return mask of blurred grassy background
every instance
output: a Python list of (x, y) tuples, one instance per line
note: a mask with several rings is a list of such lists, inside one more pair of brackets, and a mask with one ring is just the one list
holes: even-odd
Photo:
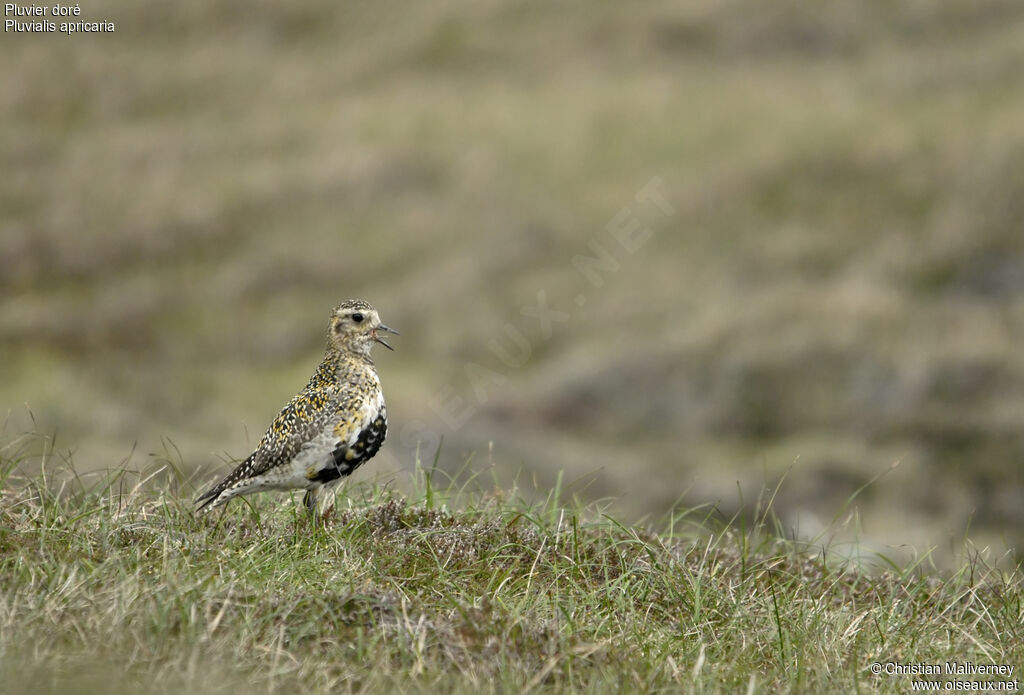
[[(344, 297), (365, 297), (404, 335), (377, 360), (388, 395), (393, 434), (380, 459), (359, 475), (405, 479), (419, 442), (427, 459), (442, 434), (441, 468), (549, 486), (560, 470), (584, 498), (610, 496), (628, 518), (661, 514), (678, 501), (738, 506), (737, 480), (748, 500), (790, 470), (775, 505), (787, 524), (805, 534), (828, 522), (855, 490), (899, 461), (900, 465), (857, 498), (862, 534), (873, 543), (949, 544), (966, 533), (1001, 547), (1020, 543), (1024, 526), (1024, 97), (1024, 5), (1014, 0), (843, 1), (830, 3), (727, 1), (338, 3), (209, 2), (145, 3), (91, 0), (81, 18), (117, 22), (114, 35), (4, 35), (0, 196), (0, 402), (9, 412), (8, 433), (30, 428), (54, 431), (82, 469), (116, 466), (139, 443), (130, 466), (173, 441), (187, 465), (224, 472), (224, 456), (242, 457), (319, 359), (328, 310)], [(570, 261), (596, 243), (613, 254), (619, 267), (594, 288)], [(653, 235), (629, 254), (605, 230), (624, 209)], [(508, 369), (487, 347), (492, 339), (511, 347), (504, 325), (520, 330), (531, 350), (525, 365)], [(554, 323), (550, 338), (528, 313), (540, 293), (569, 319)], [(657, 177), (675, 214), (636, 200), (636, 193)], [(469, 414), (465, 424), (453, 427), (446, 409)]]

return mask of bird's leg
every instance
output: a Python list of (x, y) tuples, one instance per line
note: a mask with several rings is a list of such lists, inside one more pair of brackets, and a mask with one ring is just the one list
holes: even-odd
[(303, 502), (312, 519), (316, 520), (317, 516), (318, 500), (318, 489), (314, 488), (306, 491), (304, 495)]

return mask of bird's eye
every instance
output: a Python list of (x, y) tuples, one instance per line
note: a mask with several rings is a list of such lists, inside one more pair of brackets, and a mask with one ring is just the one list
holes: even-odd
[(361, 313), (354, 313), (351, 317), (354, 322), (356, 323), (360, 323), (364, 320), (364, 315)]

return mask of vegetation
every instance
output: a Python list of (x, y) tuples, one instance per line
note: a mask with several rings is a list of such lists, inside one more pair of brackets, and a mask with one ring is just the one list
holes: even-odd
[(351, 485), (331, 516), (313, 526), (299, 505), (268, 494), (229, 506), (224, 513), (197, 518), (192, 513), (190, 482), (161, 461), (148, 475), (76, 476), (65, 467), (48, 467), (45, 475), (20, 479), (7, 459), (0, 511), (0, 693), (427, 692), (486, 693), (567, 692), (907, 692), (911, 676), (871, 675), (871, 662), (1024, 664), (1024, 573), (997, 571), (976, 556), (947, 576), (885, 565), (880, 558), (856, 564), (837, 557), (826, 547), (777, 539), (767, 501), (756, 525), (716, 522), (696, 512), (669, 520), (659, 532), (622, 525), (593, 507), (528, 504), (513, 495), (479, 495), (435, 484), (437, 473), (420, 470), (411, 498), (379, 486)]
[[(52, 431), (73, 467), (59, 469), (50, 440), (4, 440), (0, 548), (0, 691), (84, 691), (546, 690), (739, 692), (906, 691), (910, 680), (869, 675), (871, 660), (1023, 663), (1020, 552), (1024, 544), (1024, 80), (1024, 4), (1017, 0), (795, 0), (335, 2), (88, 0), (81, 20), (116, 22), (115, 33), (70, 36), (5, 33), (0, 48), (6, 84), (0, 92), (0, 410), (8, 416), (3, 432)], [(381, 454), (355, 477), (333, 518), (315, 529), (288, 503), (269, 495), (198, 521), (190, 512), (191, 481), (248, 452), (282, 403), (306, 381), (321, 352), (327, 310), (352, 295), (370, 300), (403, 337), (378, 360), (393, 430)], [(616, 253), (597, 286), (571, 261), (597, 243)], [(489, 347), (518, 329), (530, 349), (512, 367)], [(651, 233), (633, 253), (608, 232), (625, 221)], [(415, 466), (443, 438), (436, 491)], [(642, 205), (636, 195), (653, 179), (662, 182), (668, 209)], [(560, 314), (548, 328), (528, 312), (543, 301)]]
[[(161, 437), (173, 437), (188, 465), (214, 472), (219, 451), (241, 458), (318, 362), (327, 310), (343, 297), (364, 296), (403, 334), (396, 351), (378, 359), (395, 431), (370, 473), (407, 481), (418, 444), (430, 451), (445, 436), (441, 468), (453, 473), (476, 451), (475, 471), (492, 441), (494, 469), (503, 486), (536, 477), (541, 500), (560, 470), (587, 499), (611, 498), (623, 519), (665, 514), (677, 501), (736, 508), (736, 481), (747, 491), (772, 486), (797, 462), (775, 505), (786, 526), (805, 528), (830, 516), (854, 490), (900, 461), (885, 481), (860, 497), (864, 540), (887, 553), (904, 543), (949, 554), (968, 526), (981, 545), (1019, 546), (1024, 494), (1024, 280), (1020, 225), (1024, 195), (1024, 5), (1017, 0), (865, 1), (565, 2), (342, 3), (320, 0), (293, 5), (197, 0), (162, 3), (89, 0), (82, 19), (116, 21), (115, 34), (70, 36), (5, 34), (0, 54), (12, 84), (0, 91), (0, 294), (0, 403), (13, 411), (13, 432), (34, 429), (24, 416), (27, 402), (44, 431), (57, 431), (82, 471), (106, 468), (130, 454), (162, 451)], [(625, 206), (654, 232), (595, 288), (569, 262), (594, 240), (616, 249), (605, 228)], [(521, 329), (533, 348), (526, 363), (509, 369), (487, 348), (508, 322)], [(521, 313), (542, 290), (552, 308), (572, 315), (546, 338), (538, 321)], [(675, 214), (650, 214), (633, 196), (658, 176)], [(444, 397), (472, 405), (472, 418), (456, 429), (437, 413)], [(479, 393), (465, 377), (470, 362), (501, 373)]]

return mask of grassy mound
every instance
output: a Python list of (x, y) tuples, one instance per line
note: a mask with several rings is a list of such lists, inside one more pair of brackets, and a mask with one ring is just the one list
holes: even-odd
[(998, 570), (976, 558), (952, 574), (854, 565), (824, 548), (785, 541), (770, 533), (769, 514), (756, 527), (677, 519), (662, 533), (622, 525), (593, 508), (528, 505), (511, 497), (434, 489), (430, 475), (421, 474), (413, 497), (378, 486), (352, 485), (321, 524), (310, 523), (298, 504), (270, 494), (230, 505), (223, 513), (194, 517), (188, 480), (159, 472), (132, 480), (126, 472), (95, 483), (53, 473), (21, 478), (5, 460), (0, 511), (0, 692), (335, 692), (779, 692), (885, 692), (910, 690), (912, 675), (872, 675), (872, 662), (1024, 664), (1024, 573)]

